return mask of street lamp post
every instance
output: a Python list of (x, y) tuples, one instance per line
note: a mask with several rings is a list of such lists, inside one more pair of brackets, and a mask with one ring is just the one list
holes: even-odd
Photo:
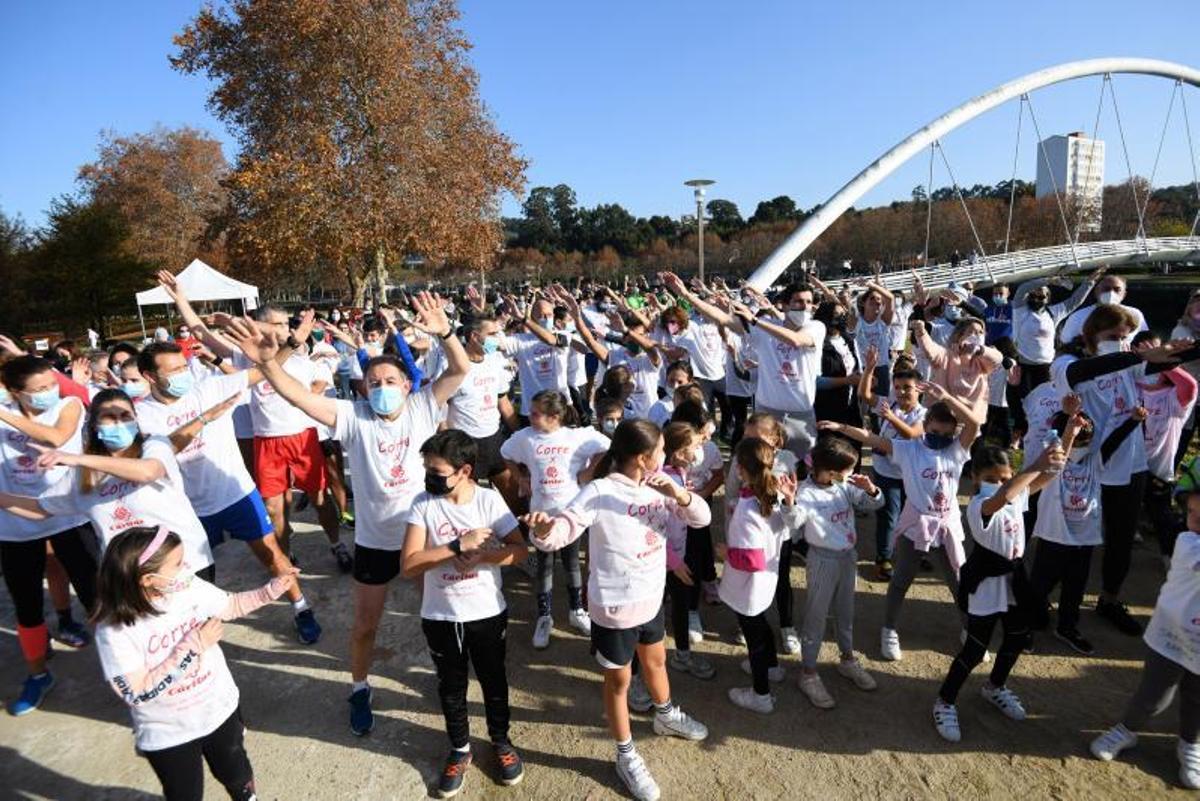
[(693, 187), (697, 209), (698, 245), (698, 276), (700, 281), (704, 282), (704, 206), (705, 188), (716, 182), (709, 179), (692, 179), (684, 182), (686, 186)]

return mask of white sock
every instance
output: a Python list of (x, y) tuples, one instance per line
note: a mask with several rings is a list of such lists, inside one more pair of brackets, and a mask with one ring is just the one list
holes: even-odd
[(455, 749), (454, 750), (460, 753), (466, 753), (470, 751), (470, 747), (469, 744)]
[(363, 689), (369, 689), (369, 684), (367, 679), (362, 681), (352, 681), (352, 692), (357, 692)]
[(302, 594), (298, 600), (292, 601), (293, 613), (298, 614), (310, 608), (310, 607), (307, 601)]

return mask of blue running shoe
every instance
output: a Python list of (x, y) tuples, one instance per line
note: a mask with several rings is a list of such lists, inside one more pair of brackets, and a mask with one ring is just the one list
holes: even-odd
[(352, 733), (357, 736), (364, 736), (373, 730), (374, 719), (370, 704), (372, 697), (372, 692), (369, 686), (352, 693), (348, 700), (351, 708), (350, 717), (350, 725)]
[(14, 716), (22, 716), (34, 711), (39, 707), (46, 696), (54, 685), (53, 676), (47, 671), (38, 676), (28, 676), (24, 683), (21, 694), (18, 699), (8, 705), (8, 712)]
[(312, 609), (306, 609), (295, 615), (294, 621), (300, 642), (306, 645), (313, 645), (319, 640), (322, 630), (316, 619)]
[(91, 641), (91, 634), (83, 624), (77, 621), (72, 620), (59, 626), (54, 639), (69, 647), (78, 649), (88, 646)]

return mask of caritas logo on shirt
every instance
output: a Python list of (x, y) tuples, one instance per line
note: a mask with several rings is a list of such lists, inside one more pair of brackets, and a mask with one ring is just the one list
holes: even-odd
[(388, 477), (384, 482), (384, 489), (389, 490), (403, 488), (408, 482), (408, 477), (403, 464), (410, 442), (410, 437), (404, 437), (388, 443), (379, 442), (377, 446), (377, 453), (381, 461), (385, 463), (390, 459), (392, 463), (391, 467), (384, 471)]
[(649, 503), (643, 504), (630, 503), (627, 507), (626, 514), (636, 519), (643, 530), (646, 549), (636, 554), (636, 558), (641, 559), (647, 558), (663, 548), (663, 539), (657, 532), (664, 530), (669, 518), (670, 514), (663, 499), (657, 499)]
[(119, 502), (111, 514), (111, 520), (109, 528), (111, 534), (114, 535), (131, 528), (143, 526), (144, 522), (142, 518), (134, 513), (126, 506)]

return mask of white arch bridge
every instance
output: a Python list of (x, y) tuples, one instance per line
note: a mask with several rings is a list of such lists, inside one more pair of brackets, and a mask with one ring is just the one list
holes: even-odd
[[(806, 219), (752, 274), (748, 283), (761, 290), (772, 284), (844, 211), (922, 150), (929, 146), (931, 175), (934, 153), (939, 151), (953, 181), (953, 173), (940, 144), (940, 138), (978, 116), (1010, 100), (1021, 99), (1021, 110), (1017, 130), (1017, 148), (1026, 109), (1040, 142), (1043, 138), (1028, 93), (1057, 83), (1092, 76), (1103, 76), (1100, 104), (1103, 108), (1106, 88), (1111, 96), (1130, 179), (1134, 178), (1110, 76), (1119, 73), (1149, 75), (1173, 80), (1181, 100), (1196, 193), (1200, 199), (1200, 183), (1183, 85), (1200, 87), (1200, 70), (1172, 62), (1138, 58), (1103, 58), (1066, 63), (1031, 73), (974, 98), (930, 122), (875, 160), (834, 194), (814, 214)], [(1134, 239), (1087, 243), (1079, 241), (1079, 226), (1072, 232), (1057, 185), (1054, 190), (1062, 223), (1065, 244), (1009, 253), (1007, 236), (1003, 254), (986, 254), (956, 180), (954, 187), (968, 219), (980, 256), (973, 264), (961, 263), (953, 271), (949, 264), (926, 265), (917, 271), (928, 288), (944, 286), (951, 281), (1013, 281), (1052, 272), (1148, 262), (1189, 261), (1200, 259), (1199, 214), (1187, 237), (1147, 238), (1144, 225), (1145, 205), (1133, 189), (1139, 217)], [(886, 285), (898, 286), (912, 282), (907, 272), (882, 276)], [(1163, 132), (1164, 137), (1177, 94), (1173, 92)], [(1042, 147), (1040, 157), (1048, 159)]]

